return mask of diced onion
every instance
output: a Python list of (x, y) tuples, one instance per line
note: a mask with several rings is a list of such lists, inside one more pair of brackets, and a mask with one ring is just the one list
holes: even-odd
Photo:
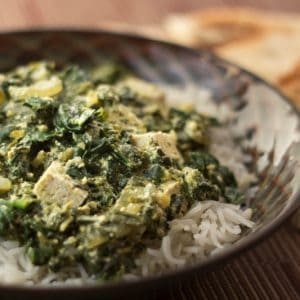
[(61, 80), (57, 77), (54, 76), (47, 80), (42, 80), (35, 83), (29, 86), (25, 86), (21, 87), (13, 86), (9, 87), (9, 93), (12, 98), (17, 99), (23, 99), (29, 97), (35, 96), (40, 97), (48, 97), (56, 95), (62, 91), (63, 87)]

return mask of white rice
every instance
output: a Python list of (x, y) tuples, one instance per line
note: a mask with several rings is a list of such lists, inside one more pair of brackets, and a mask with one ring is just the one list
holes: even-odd
[(239, 239), (243, 227), (251, 228), (254, 224), (251, 220), (251, 209), (241, 210), (239, 206), (215, 201), (203, 201), (195, 205), (183, 218), (174, 220), (170, 222), (170, 229), (167, 235), (163, 239), (159, 248), (157, 249), (148, 248), (144, 254), (139, 258), (136, 261), (138, 267), (133, 274), (125, 277), (127, 279), (131, 279), (152, 274), (159, 274), (167, 271), (171, 269), (177, 269), (200, 261), (226, 247)]
[(49, 273), (46, 267), (41, 267), (32, 265), (25, 253), (24, 247), (20, 247), (18, 242), (14, 241), (7, 241), (1, 240), (0, 245), (0, 280), (1, 284), (25, 284), (30, 285), (38, 283), (43, 285), (54, 284), (81, 284), (94, 281), (94, 279), (87, 274), (83, 267), (79, 265), (75, 268), (69, 268), (57, 273)]

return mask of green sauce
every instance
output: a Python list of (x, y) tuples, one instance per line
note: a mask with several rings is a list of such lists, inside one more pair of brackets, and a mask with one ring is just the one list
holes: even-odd
[(26, 248), (27, 254), (34, 265), (46, 265), (53, 271), (80, 263), (92, 274), (104, 279), (114, 278), (134, 268), (134, 260), (148, 244), (163, 237), (168, 229), (168, 221), (183, 216), (195, 202), (210, 199), (241, 203), (243, 198), (237, 189), (237, 184), (233, 174), (208, 152), (210, 126), (217, 126), (216, 120), (200, 114), (193, 110), (167, 107), (164, 101), (164, 93), (159, 87), (137, 78), (120, 65), (108, 62), (93, 69), (86, 70), (76, 66), (68, 66), (58, 71), (53, 63), (39, 62), (17, 68), (0, 76), (0, 233), (3, 237), (20, 241)]

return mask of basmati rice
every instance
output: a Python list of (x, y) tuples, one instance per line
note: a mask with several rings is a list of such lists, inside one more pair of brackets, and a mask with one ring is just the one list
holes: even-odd
[[(195, 205), (183, 218), (174, 220), (170, 222), (170, 229), (167, 235), (163, 238), (160, 248), (156, 249), (148, 248), (146, 252), (136, 261), (138, 267), (133, 274), (137, 276), (146, 276), (150, 274), (160, 274), (172, 269), (177, 269), (200, 261), (217, 252), (217, 249), (221, 249), (234, 242), (239, 238), (242, 231), (242, 227), (252, 228), (255, 224), (250, 220), (251, 216), (251, 209), (242, 210), (239, 206), (215, 201), (203, 201)], [(129, 276), (125, 279), (131, 279), (136, 277)]]

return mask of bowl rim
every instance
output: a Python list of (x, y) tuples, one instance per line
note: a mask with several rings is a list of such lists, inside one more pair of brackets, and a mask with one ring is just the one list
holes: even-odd
[[(254, 248), (283, 224), (300, 206), (300, 191), (292, 197), (290, 205), (285, 207), (282, 213), (281, 213), (268, 224), (264, 226), (258, 231), (246, 236), (237, 243), (215, 255), (193, 265), (174, 270), (158, 275), (152, 275), (134, 280), (124, 281), (108, 282), (103, 284), (99, 283), (78, 285), (71, 284), (54, 286), (44, 285), (36, 285), (0, 284), (0, 292), (17, 294), (16, 293), (28, 294), (44, 292), (51, 295), (59, 293), (75, 293), (82, 292), (86, 293), (95, 292), (104, 292), (116, 290), (130, 290), (143, 287), (158, 286), (170, 280), (181, 279), (188, 277), (192, 275), (204, 273), (239, 256), (243, 253)], [(107, 36), (111, 36), (115, 38), (123, 38), (138, 41), (138, 40), (178, 49), (187, 52), (195, 57), (204, 54), (223, 64), (236, 68), (247, 75), (266, 86), (278, 95), (282, 100), (288, 104), (292, 112), (300, 118), (300, 111), (293, 101), (272, 84), (259, 76), (238, 65), (220, 57), (206, 49), (195, 49), (175, 43), (141, 35), (140, 33), (134, 33), (114, 31), (103, 29), (72, 27), (51, 26), (46, 28), (34, 27), (29, 27), (26, 29), (18, 29), (4, 30), (0, 32), (0, 37), (14, 35), (49, 34), (91, 34)]]

